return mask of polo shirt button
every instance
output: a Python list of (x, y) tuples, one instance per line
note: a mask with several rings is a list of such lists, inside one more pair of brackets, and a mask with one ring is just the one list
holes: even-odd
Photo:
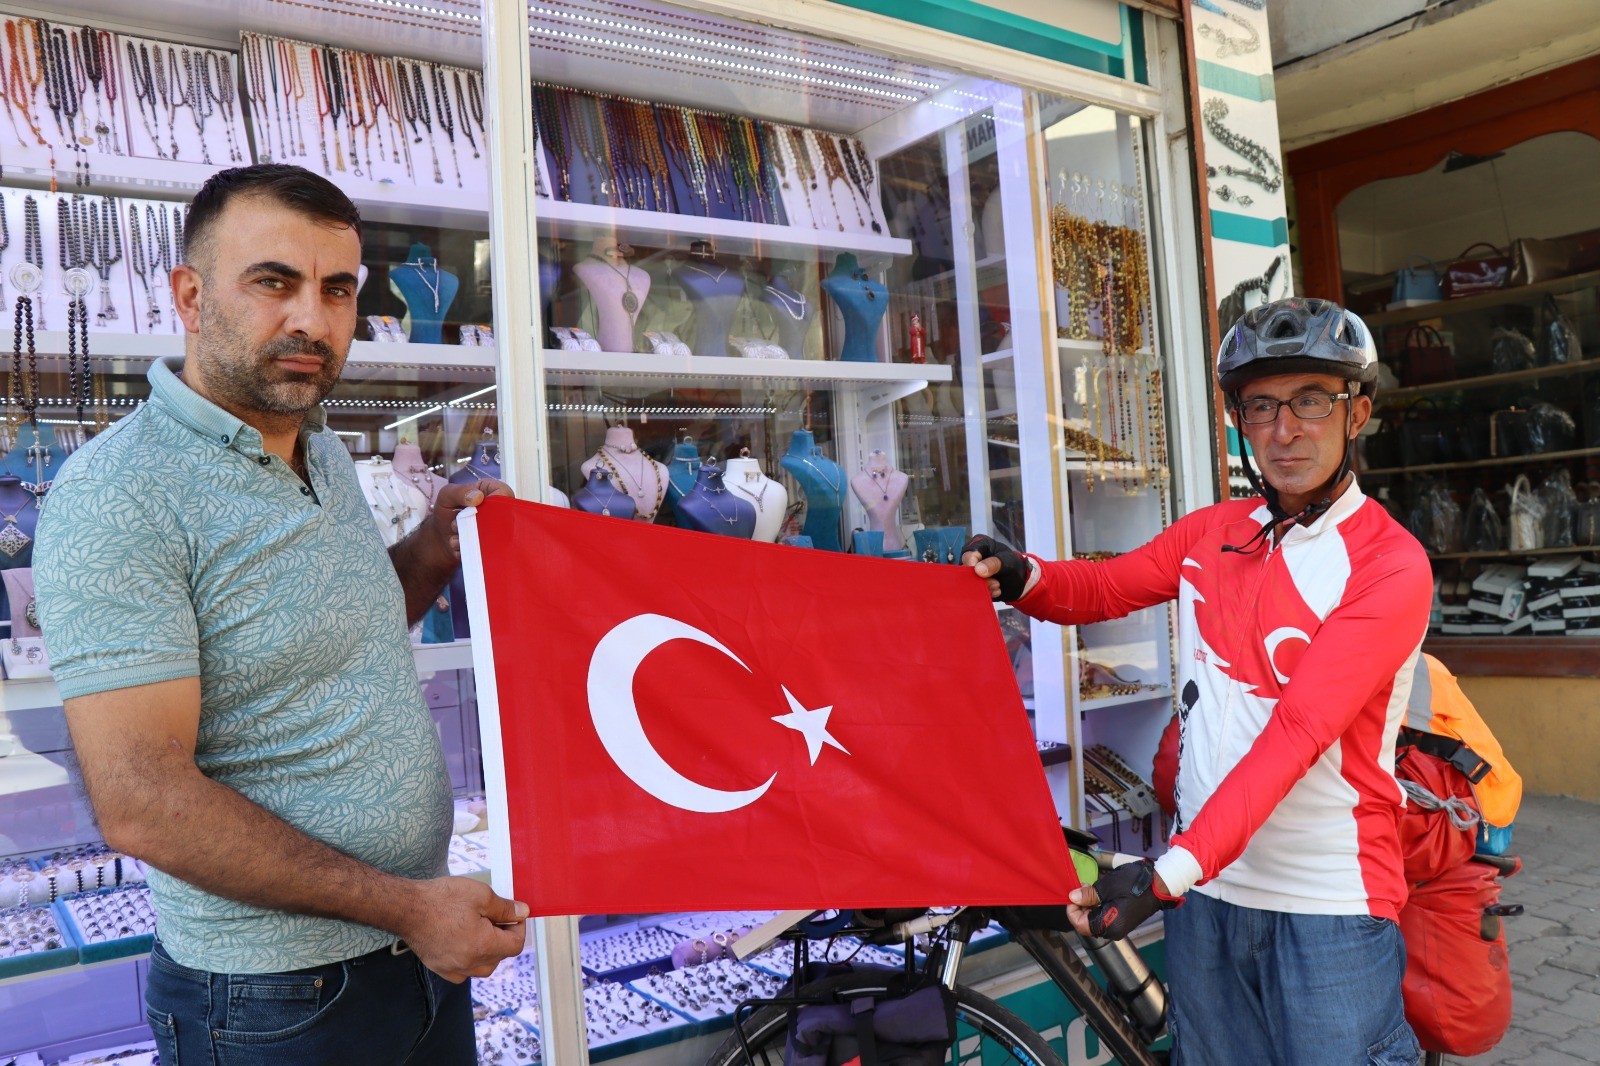
[(270, 464), (270, 456), (263, 456), (259, 457), (258, 461), (261, 465), (266, 466)]
[(227, 435), (222, 435), (220, 439), (222, 443), (226, 444), (229, 443), (230, 437)]
[(311, 490), (307, 486), (302, 486), (300, 490), (302, 494), (308, 496), (311, 494)]

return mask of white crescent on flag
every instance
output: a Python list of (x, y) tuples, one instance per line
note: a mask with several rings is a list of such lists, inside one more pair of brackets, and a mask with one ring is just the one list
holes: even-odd
[(742, 808), (760, 798), (776, 779), (776, 773), (757, 787), (739, 792), (711, 788), (685, 777), (662, 757), (645, 735), (633, 695), (633, 678), (642, 661), (660, 645), (676, 639), (692, 640), (718, 650), (748, 671), (749, 667), (716, 639), (688, 624), (657, 614), (640, 614), (620, 623), (598, 642), (590, 662), (587, 681), (589, 709), (597, 733), (608, 754), (624, 774), (655, 798), (681, 809), (706, 813), (722, 813)]

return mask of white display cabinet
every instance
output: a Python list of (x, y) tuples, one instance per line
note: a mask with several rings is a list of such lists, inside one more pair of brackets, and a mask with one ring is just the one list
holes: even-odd
[[(1032, 88), (968, 72), (1002, 68), (919, 32), (889, 49), (829, 37), (813, 4), (785, 14), (727, 0), (679, 4), (565, 0), (550, 5), (346, 3), (200, 5), (161, 0), (135, 13), (103, 0), (63, 0), (49, 12), (7, 7), (0, 15), (111, 31), (123, 56), (141, 45), (226, 55), (235, 83), (233, 135), (209, 110), (203, 132), (188, 103), (157, 112), (129, 85), (114, 105), (121, 151), (45, 144), (0, 122), (13, 257), (20, 197), (113, 197), (122, 218), (179, 205), (214, 171), (241, 158), (297, 162), (332, 178), (364, 216), (362, 314), (402, 319), (413, 340), (396, 344), (364, 325), (329, 407), (331, 424), (359, 458), (413, 444), (434, 476), (451, 476), (492, 455), (527, 494), (584, 505), (591, 461), (620, 428), (655, 462), (753, 459), (793, 508), (777, 535), (907, 560), (906, 565), (947, 565), (969, 534), (985, 532), (1050, 559), (1130, 550), (1162, 528), (1183, 500), (1199, 502), (1210, 485), (1177, 486), (1173, 464), (1210, 468), (1203, 374), (1159, 374), (1198, 328), (1150, 296), (1168, 286), (1182, 192), (1161, 152), (1169, 108), (1159, 88), (1028, 60)], [(1094, 826), (1078, 752), (1101, 743), (1142, 773), (1172, 706), (1170, 625), (1164, 608), (1080, 630), (1031, 621), (997, 608), (1062, 820)], [(1117, 406), (1103, 402), (1108, 357), (1096, 336), (1071, 336), (1071, 302), (1058, 305), (1050, 239), (1052, 208), (1071, 199), (1073, 173), (1128, 190), (1116, 207), (1145, 249), (1144, 343), (1126, 355), (1153, 399), (1138, 434), (1116, 437)], [(98, 839), (71, 777), (70, 747), (53, 683), (34, 679), (0, 686), (0, 733), (15, 733), (35, 761), (0, 755), (0, 853), (35, 859)], [(0, 1053), (41, 1048), (58, 1056), (140, 1037), (142, 968), (136, 954), (36, 973), (0, 972), (0, 1011), (23, 1020), (0, 1040)], [(580, 944), (551, 922), (538, 949), (575, 979), (553, 988), (529, 1040), (531, 955), (506, 965), (480, 1032), (497, 1047), (558, 1051), (584, 1005), (575, 980), (585, 944), (641, 930), (686, 928), (661, 916), (586, 916)], [(168, 296), (125, 248), (117, 273), (119, 317), (91, 336), (103, 420), (124, 417), (144, 396), (149, 361), (183, 353)], [(469, 639), (457, 622), (443, 641), (416, 645), (417, 664), (461, 802), (484, 790)], [(85, 432), (64, 392), (66, 337), (54, 295), (36, 342), (42, 366), (38, 419), (74, 443)], [(670, 1011), (637, 1034), (589, 1033), (596, 1059), (704, 1046), (718, 1022)], [(839, 472), (836, 521), (782, 465), (783, 452), (804, 432)], [(459, 283), (432, 344), (402, 278), (433, 259)], [(568, 346), (578, 329), (598, 338), (624, 294), (638, 305), (620, 343)], [(896, 508), (848, 484), (885, 468), (905, 476)], [(1087, 693), (1078, 682), (1090, 661), (1138, 684), (1136, 692)], [(742, 283), (719, 312), (690, 281), (694, 268)], [(429, 92), (432, 127), (406, 115), (400, 73)], [(1084, 452), (1083, 435), (1128, 444), (1126, 461)], [(455, 138), (440, 139), (438, 93), (450, 101)], [(594, 252), (625, 280), (618, 292), (592, 267)], [(685, 522), (670, 498), (654, 502), (658, 522)], [(729, 327), (706, 344), (700, 320), (722, 315)], [(329, 70), (342, 71), (344, 104), (330, 104)], [(109, 1005), (91, 1015), (67, 1006), (99, 997)], [(533, 47), (513, 65), (524, 18)], [(681, 333), (682, 347), (660, 346), (648, 334)], [(452, 343), (480, 323), (487, 343)], [(463, 840), (458, 855), (482, 855), (481, 839)], [(513, 35), (484, 42), (485, 22)]]

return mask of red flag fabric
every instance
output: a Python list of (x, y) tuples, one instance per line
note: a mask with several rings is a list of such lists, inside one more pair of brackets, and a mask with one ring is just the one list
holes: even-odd
[(481, 697), (497, 704), (509, 825), (512, 892), (538, 915), (717, 909), (819, 909), (852, 907), (1063, 903), (1076, 881), (999, 628), (983, 584), (956, 567), (852, 557), (665, 528), (495, 497), (462, 520), (463, 553), (474, 603), (474, 650)]

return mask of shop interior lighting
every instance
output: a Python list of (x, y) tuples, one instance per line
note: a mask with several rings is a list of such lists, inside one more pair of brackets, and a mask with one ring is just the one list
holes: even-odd
[(466, 402), (493, 391), (497, 386), (491, 385), (465, 396), (430, 407), (425, 410), (402, 418), (383, 427), (386, 431), (442, 411), (448, 407), (453, 408), (463, 406)]

